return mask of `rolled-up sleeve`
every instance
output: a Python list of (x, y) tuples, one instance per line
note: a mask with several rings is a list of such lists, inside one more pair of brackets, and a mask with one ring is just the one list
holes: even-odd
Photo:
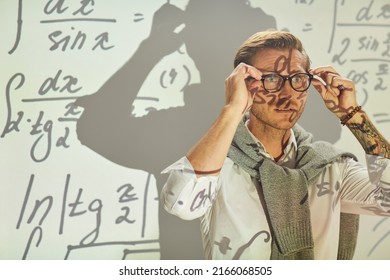
[(218, 176), (207, 176), (197, 177), (191, 164), (185, 156), (165, 169), (162, 173), (170, 173), (161, 193), (161, 201), (166, 211), (183, 219), (190, 220), (198, 218), (204, 215), (211, 206), (216, 196), (218, 189)]
[(367, 168), (356, 162), (350, 159), (346, 161), (346, 164), (343, 173), (342, 196), (342, 211), (359, 214), (368, 214), (390, 216), (390, 160), (380, 156), (370, 155), (366, 155)]

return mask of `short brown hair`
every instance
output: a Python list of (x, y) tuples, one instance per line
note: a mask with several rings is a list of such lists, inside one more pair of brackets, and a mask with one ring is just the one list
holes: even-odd
[(283, 31), (262, 31), (254, 34), (250, 37), (241, 45), (236, 54), (234, 61), (234, 67), (242, 63), (250, 64), (251, 59), (259, 50), (272, 48), (273, 49), (296, 49), (303, 55), (306, 60), (306, 70), (310, 70), (310, 59), (303, 47), (301, 41), (295, 36), (289, 32)]

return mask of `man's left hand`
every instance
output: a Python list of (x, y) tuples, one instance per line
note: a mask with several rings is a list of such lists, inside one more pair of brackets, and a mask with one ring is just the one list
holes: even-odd
[(332, 66), (326, 66), (320, 67), (310, 70), (310, 73), (315, 76), (312, 81), (313, 85), (320, 94), (325, 103), (326, 107), (340, 119), (346, 115), (354, 108), (358, 105), (356, 99), (355, 85), (353, 81), (341, 76)]

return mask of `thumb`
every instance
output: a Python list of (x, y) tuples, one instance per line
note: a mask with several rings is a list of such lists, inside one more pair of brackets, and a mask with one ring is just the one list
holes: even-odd
[(322, 97), (323, 98), (325, 98), (325, 94), (327, 90), (326, 85), (323, 85), (325, 84), (317, 80), (313, 79), (312, 83), (313, 87), (317, 90)]

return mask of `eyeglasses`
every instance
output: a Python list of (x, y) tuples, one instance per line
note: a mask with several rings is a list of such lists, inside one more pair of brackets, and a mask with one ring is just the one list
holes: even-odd
[(262, 75), (261, 80), (264, 88), (268, 93), (272, 93), (280, 91), (284, 85), (286, 80), (288, 80), (291, 86), (294, 90), (298, 92), (302, 92), (306, 91), (309, 87), (313, 78), (313, 75), (306, 73), (297, 73), (291, 76), (283, 76), (277, 73), (272, 73), (270, 74)]

